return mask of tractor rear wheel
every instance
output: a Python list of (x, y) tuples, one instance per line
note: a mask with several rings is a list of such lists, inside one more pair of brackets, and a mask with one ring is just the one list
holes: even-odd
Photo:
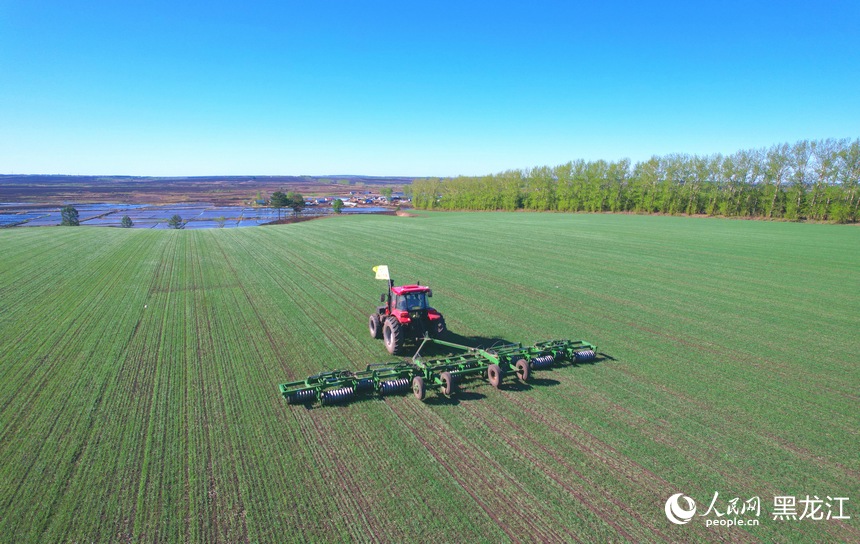
[(379, 314), (375, 313), (370, 315), (369, 322), (369, 331), (372, 338), (377, 339), (382, 338), (382, 325)]
[(422, 401), (425, 399), (426, 393), (425, 384), (423, 378), (420, 376), (415, 376), (412, 381), (412, 387), (414, 395), (417, 399)]
[(388, 352), (393, 355), (399, 353), (403, 345), (403, 335), (400, 323), (397, 318), (393, 316), (389, 316), (385, 321), (383, 328), (383, 341)]
[(530, 367), (528, 362), (524, 359), (519, 359), (515, 364), (516, 373), (519, 380), (524, 383), (528, 382), (530, 375)]
[(451, 396), (454, 392), (456, 387), (453, 376), (448, 371), (440, 373), (440, 378), (443, 382), (441, 390), (442, 394), (446, 396)]
[(495, 387), (495, 388), (499, 388), (502, 380), (502, 375), (501, 368), (496, 364), (490, 364), (487, 370), (487, 375), (489, 383)]

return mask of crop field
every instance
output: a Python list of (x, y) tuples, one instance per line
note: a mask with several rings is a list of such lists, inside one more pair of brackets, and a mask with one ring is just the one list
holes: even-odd
[[(354, 216), (272, 227), (178, 231), (64, 228), (0, 230), (0, 536), (3, 542), (206, 541), (236, 542), (431, 541), (447, 542), (860, 541), (860, 230), (856, 227), (669, 217), (535, 213), (420, 213), (417, 217)], [(276, 386), (330, 368), (362, 369), (366, 364), (393, 360), (367, 330), (367, 318), (385, 287), (370, 270), (378, 264), (389, 264), (396, 283), (428, 283), (452, 333), (474, 344), (580, 338), (598, 345), (600, 357), (592, 363), (536, 371), (528, 385), (508, 379), (499, 390), (480, 380), (465, 382), (451, 400), (430, 392), (423, 404), (410, 395), (373, 397), (340, 406), (289, 406)], [(825, 500), (833, 519), (774, 519), (774, 499), (796, 496), (798, 518), (808, 496)], [(694, 498), (699, 511), (687, 525), (670, 524), (663, 507), (675, 492)], [(758, 496), (761, 513), (728, 514), (731, 498), (743, 502)], [(754, 526), (706, 527), (705, 520), (759, 518)]]

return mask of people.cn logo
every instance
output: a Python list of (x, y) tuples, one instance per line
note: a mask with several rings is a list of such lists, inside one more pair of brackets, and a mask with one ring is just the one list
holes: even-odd
[[(693, 499), (681, 493), (673, 494), (666, 502), (665, 507), (665, 512), (668, 520), (675, 524), (681, 525), (687, 523), (692, 519), (696, 512), (696, 505)], [(682, 499), (686, 504), (686, 509), (681, 505)]]

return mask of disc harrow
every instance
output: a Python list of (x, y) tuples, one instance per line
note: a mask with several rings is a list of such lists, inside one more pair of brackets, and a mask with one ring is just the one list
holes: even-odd
[[(495, 387), (499, 387), (506, 377), (513, 376), (521, 382), (527, 382), (533, 370), (543, 370), (562, 363), (581, 363), (595, 360), (597, 347), (585, 341), (553, 340), (530, 345), (508, 344), (486, 349), (469, 347), (429, 337), (425, 337), (414, 357), (397, 363), (378, 363), (369, 365), (361, 371), (339, 370), (322, 372), (303, 380), (280, 384), (279, 390), (289, 404), (310, 404), (317, 400), (323, 405), (346, 403), (360, 395), (375, 394), (382, 396), (405, 393), (411, 390), (418, 400), (424, 400), (428, 390), (435, 390), (445, 396), (454, 395), (459, 383), (471, 378), (485, 378)], [(420, 356), (421, 348), (429, 342), (461, 350), (459, 354), (433, 359), (425, 359)]]

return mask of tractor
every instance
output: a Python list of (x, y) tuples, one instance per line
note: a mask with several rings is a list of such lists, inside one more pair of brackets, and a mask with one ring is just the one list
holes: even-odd
[(420, 285), (420, 282), (411, 285), (395, 286), (393, 281), (389, 276), (387, 266), (382, 265), (374, 268), (377, 279), (386, 279), (388, 284), (388, 292), (380, 295), (380, 302), (385, 304), (378, 307), (369, 317), (369, 331), (371, 336), (377, 339), (382, 338), (389, 354), (400, 354), (407, 342), (417, 342), (428, 336), (438, 338), (446, 332), (445, 318), (435, 309), (429, 306), (427, 298), (432, 297), (432, 291), (429, 287)]

